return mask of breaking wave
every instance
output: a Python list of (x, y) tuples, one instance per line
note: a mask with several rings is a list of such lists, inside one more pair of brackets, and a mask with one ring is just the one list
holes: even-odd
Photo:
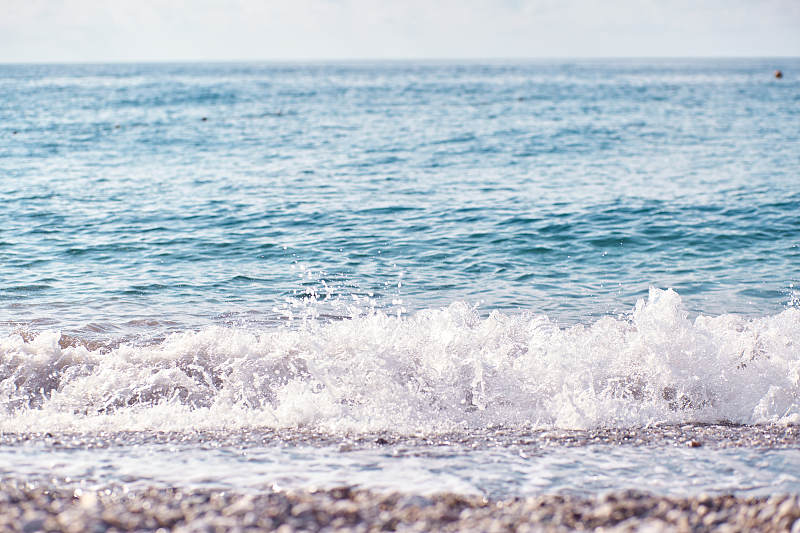
[(0, 432), (234, 429), (248, 427), (305, 427), (328, 432), (431, 432), (467, 430), (492, 426), (564, 428), (628, 427), (667, 423), (724, 421), (743, 424), (800, 422), (800, 310), (793, 307), (773, 316), (750, 319), (732, 315), (688, 317), (678, 294), (671, 290), (652, 289), (627, 317), (605, 317), (591, 324), (562, 327), (546, 316), (533, 314), (508, 315), (495, 311), (485, 318), (464, 302), (403, 317), (372, 310), (364, 316), (333, 322), (308, 321), (301, 326), (257, 330), (215, 327), (172, 335), (154, 345), (123, 344), (109, 348), (65, 343), (58, 331), (47, 331), (29, 339), (18, 333), (0, 339)]

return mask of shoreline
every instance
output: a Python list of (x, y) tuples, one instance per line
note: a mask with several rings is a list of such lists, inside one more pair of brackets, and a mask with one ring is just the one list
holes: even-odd
[(383, 432), (327, 432), (319, 429), (254, 427), (235, 429), (212, 429), (184, 431), (136, 430), (26, 432), (0, 430), (0, 446), (13, 446), (28, 443), (35, 443), (58, 449), (86, 449), (145, 444), (166, 445), (173, 444), (223, 446), (246, 448), (276, 445), (286, 446), (337, 447), (342, 451), (398, 446), (429, 448), (448, 446), (460, 446), (476, 449), (519, 447), (528, 450), (545, 450), (556, 448), (596, 445), (645, 447), (681, 446), (718, 449), (733, 448), (800, 448), (800, 425), (791, 424), (785, 425), (772, 424), (742, 425), (726, 423), (685, 423), (626, 428), (604, 428), (584, 430), (514, 428), (504, 427), (472, 428), (454, 432), (407, 434)]
[[(562, 531), (597, 529), (616, 531), (800, 531), (800, 494), (789, 485), (755, 495), (712, 490), (704, 493), (689, 491), (692, 479), (676, 472), (678, 492), (659, 491), (648, 469), (658, 450), (679, 447), (690, 457), (702, 458), (705, 450), (747, 449), (786, 450), (793, 454), (800, 448), (800, 426), (741, 426), (726, 424), (686, 424), (636, 428), (581, 431), (493, 428), (437, 435), (331, 434), (309, 429), (279, 429), (259, 428), (182, 432), (142, 431), (83, 433), (0, 433), (0, 447), (13, 451), (0, 471), (0, 531), (20, 532), (193, 531)], [(571, 448), (644, 449), (647, 462), (631, 487), (647, 487), (649, 492), (629, 490), (624, 485), (580, 494), (555, 486), (535, 495), (511, 492), (486, 496), (465, 493), (459, 488), (448, 488), (440, 475), (426, 480), (436, 492), (414, 492), (416, 489), (346, 486), (309, 484), (293, 488), (280, 485), (280, 474), (255, 487), (238, 469), (227, 470), (217, 484), (191, 479), (186, 469), (216, 463), (193, 462), (175, 471), (176, 476), (162, 478), (138, 467), (107, 476), (106, 468), (138, 446), (164, 451), (170, 462), (186, 460), (183, 449), (200, 458), (196, 452), (222, 448), (241, 458), (258, 457), (257, 449), (305, 447), (310, 454), (364, 451), (381, 455), (395, 449), (412, 458), (457, 449), (472, 462), (482, 449), (493, 455), (502, 450), (569, 457)], [(13, 463), (18, 459), (30, 462), (26, 448), (57, 466), (59, 462), (86, 461), (85, 451), (89, 451), (93, 467), (105, 473), (66, 477), (54, 467), (27, 474)], [(361, 483), (358, 478), (344, 477), (344, 484)], [(310, 464), (297, 459), (296, 469)], [(146, 454), (128, 460), (150, 460)]]
[(98, 490), (63, 489), (52, 486), (5, 480), (0, 483), (0, 530), (17, 532), (50, 531), (155, 531), (162, 528), (174, 531), (272, 530), (437, 531), (562, 531), (603, 528), (620, 531), (638, 530), (646, 527), (653, 530), (800, 531), (800, 496), (776, 495), (769, 498), (748, 498), (732, 496), (665, 497), (629, 491), (587, 498), (555, 494), (521, 499), (492, 500), (480, 497), (443, 494), (427, 497), (397, 493), (386, 494), (346, 487), (320, 491), (264, 491), (254, 495), (214, 489), (153, 488), (130, 491), (119, 485)]

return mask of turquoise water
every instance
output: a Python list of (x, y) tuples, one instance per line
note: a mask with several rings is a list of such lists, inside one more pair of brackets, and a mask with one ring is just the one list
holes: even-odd
[[(748, 317), (771, 315), (797, 304), (800, 257), (800, 60), (642, 60), (500, 63), (49, 65), (0, 65), (0, 320), (5, 331), (57, 329), (83, 339), (153, 338), (212, 325), (269, 327), (308, 312), (310, 295), (316, 319), (344, 317), (370, 308), (405, 314), (466, 301), (485, 317), (492, 311), (544, 314), (561, 324), (592, 323), (600, 316), (627, 313), (652, 287), (676, 289), (690, 315), (731, 313)], [(771, 76), (775, 67), (786, 73), (780, 81)]]
[(189, 431), (197, 429), (303, 427), (327, 433), (385, 431), (404, 433), (471, 431), (481, 427), (586, 428), (695, 423), (800, 423), (800, 174), (800, 60), (796, 59), (640, 60), (503, 63), (4, 65), (0, 75), (0, 432)]

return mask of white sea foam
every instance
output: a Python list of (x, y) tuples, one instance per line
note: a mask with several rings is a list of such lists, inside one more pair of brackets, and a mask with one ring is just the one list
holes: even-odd
[(60, 332), (43, 332), (30, 341), (17, 334), (0, 339), (0, 431), (186, 430), (220, 428), (304, 426), (325, 431), (357, 431), (436, 432), (484, 427), (490, 425), (573, 428), (624, 427), (663, 423), (730, 421), (740, 423), (800, 423), (800, 309), (790, 308), (777, 315), (751, 319), (730, 315), (689, 319), (677, 292), (651, 289), (648, 301), (640, 301), (627, 318), (606, 317), (588, 325), (560, 327), (545, 315), (493, 313), (484, 319), (466, 303), (399, 317), (373, 310), (364, 316), (335, 322), (308, 321), (301, 327), (279, 327), (259, 331), (218, 327), (176, 334), (155, 345), (124, 344), (115, 348), (91, 350), (82, 346), (60, 347)]

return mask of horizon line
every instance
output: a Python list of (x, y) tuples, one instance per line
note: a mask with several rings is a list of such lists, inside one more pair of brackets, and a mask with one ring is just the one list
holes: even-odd
[(163, 64), (316, 64), (375, 63), (453, 63), (462, 62), (471, 63), (488, 62), (492, 63), (505, 62), (572, 61), (633, 60), (752, 60), (760, 59), (771, 60), (800, 59), (800, 55), (701, 55), (691, 56), (687, 55), (615, 56), (517, 56), (503, 57), (499, 56), (483, 57), (372, 57), (335, 58), (315, 57), (298, 58), (202, 59), (193, 58), (96, 60), (52, 60), (12, 61), (0, 60), (0, 65), (122, 65)]

